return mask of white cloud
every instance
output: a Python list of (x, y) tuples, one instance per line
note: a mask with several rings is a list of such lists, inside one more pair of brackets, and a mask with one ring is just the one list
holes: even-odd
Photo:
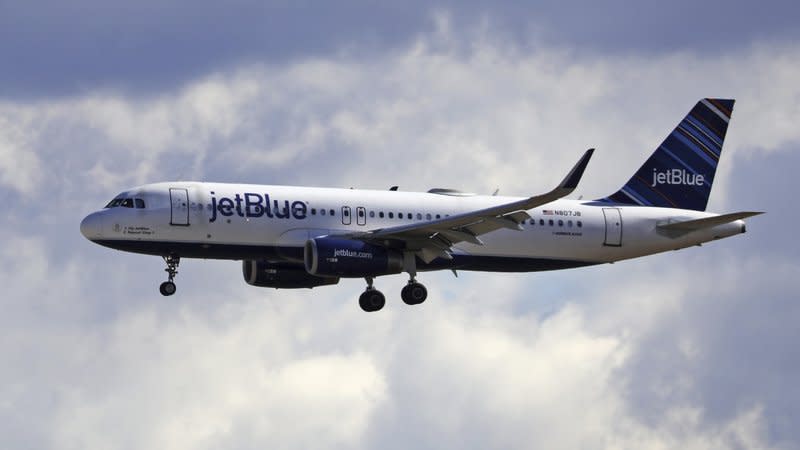
[[(146, 448), (239, 448), (248, 442), (280, 442), (284, 448), (306, 448), (319, 441), (333, 445), (354, 445), (366, 429), (371, 411), (385, 399), (385, 382), (369, 355), (362, 353), (302, 355), (306, 349), (291, 337), (290, 328), (276, 321), (287, 316), (272, 316), (267, 308), (251, 304), (240, 318), (222, 330), (207, 322), (212, 317), (199, 317), (190, 312), (179, 313), (180, 319), (165, 322), (151, 309), (128, 315), (83, 343), (83, 350), (71, 352), (73, 357), (87, 351), (92, 356), (86, 367), (76, 364), (77, 373), (66, 374), (55, 389), (69, 392), (58, 409), (54, 433), (57, 442), (71, 443), (63, 447)], [(275, 335), (274, 328), (289, 335)], [(83, 379), (82, 373), (98, 379)]]
[[(283, 292), (267, 303), (263, 291), (242, 288), (242, 293), (208, 309), (187, 303), (145, 303), (117, 317), (92, 324), (68, 322), (51, 329), (44, 320), (19, 348), (2, 352), (28, 362), (32, 377), (3, 379), (6, 416), (20, 410), (35, 392), (51, 400), (42, 418), (27, 431), (43, 433), (52, 448), (244, 448), (265, 445), (296, 449), (322, 445), (335, 448), (484, 447), (612, 448), (774, 448), (769, 444), (762, 405), (750, 405), (721, 422), (709, 421), (702, 405), (676, 397), (655, 421), (640, 417), (628, 402), (626, 385), (618, 380), (638, 376), (629, 365), (635, 352), (659, 351), (641, 336), (663, 319), (656, 318), (643, 327), (638, 315), (614, 315), (596, 319), (590, 306), (571, 302), (547, 318), (533, 313), (514, 315), (462, 301), (432, 298), (430, 303), (413, 310), (393, 301), (381, 315), (365, 315), (356, 309), (354, 299), (342, 302), (337, 297), (351, 295), (350, 287), (321, 294)], [(613, 312), (639, 295), (630, 284), (622, 284), (626, 296), (603, 299)], [(491, 280), (470, 286), (478, 298), (491, 296), (496, 289)], [(669, 296), (656, 294), (638, 309), (660, 309)], [(683, 274), (667, 273), (667, 283), (677, 282)], [(598, 324), (617, 317), (613, 327)], [(674, 375), (684, 375), (680, 365)]]
[(36, 185), (41, 181), (40, 172), (42, 164), (37, 154), (32, 147), (26, 130), (35, 129), (35, 125), (30, 122), (30, 118), (22, 116), (11, 118), (2, 113), (2, 106), (0, 103), (0, 186), (4, 186), (9, 189), (15, 190), (23, 194), (29, 194), (36, 189)]

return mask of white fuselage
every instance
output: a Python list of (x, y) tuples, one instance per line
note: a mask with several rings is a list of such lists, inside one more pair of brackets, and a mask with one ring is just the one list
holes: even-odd
[[(174, 253), (187, 257), (246, 260), (262, 258), (274, 261), (302, 262), (303, 246), (308, 239), (327, 235), (366, 231), (437, 219), (519, 200), (511, 197), (281, 186), (187, 182), (172, 182), (145, 185), (122, 193), (118, 198), (142, 199), (143, 205), (107, 208), (89, 215), (80, 226), (89, 239), (109, 247), (142, 253), (163, 255)], [(467, 270), (530, 271), (612, 262), (695, 245), (744, 232), (744, 222), (740, 220), (717, 226), (679, 234), (662, 232), (656, 227), (661, 224), (716, 216), (710, 213), (678, 209), (616, 205), (598, 201), (558, 200), (527, 212), (531, 218), (523, 223), (523, 230), (500, 229), (481, 236), (484, 245), (462, 242), (453, 247), (453, 255), (467, 257), (457, 268)], [(419, 268), (429, 270), (454, 267), (441, 263)], [(474, 265), (482, 258), (493, 263)], [(539, 262), (526, 265), (525, 260)], [(551, 266), (546, 261), (559, 262)]]

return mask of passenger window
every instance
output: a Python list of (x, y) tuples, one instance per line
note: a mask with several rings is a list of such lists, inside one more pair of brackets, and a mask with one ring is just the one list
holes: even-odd
[(409, 220), (413, 220), (413, 216), (412, 213), (408, 213), (407, 216)]
[(573, 225), (573, 224), (572, 220), (570, 220), (567, 222), (568, 226), (568, 227), (572, 227)]
[(577, 225), (580, 229), (583, 225), (582, 224), (582, 221), (577, 221)]
[(316, 208), (311, 208), (311, 213), (312, 215), (316, 215), (317, 213)]
[(384, 218), (384, 213), (382, 210), (380, 213), (379, 211), (379, 216), (380, 218)]
[(399, 219), (403, 219), (403, 213), (398, 213), (398, 217)]
[(137, 198), (133, 201), (135, 201), (135, 207), (138, 209), (143, 209), (145, 208), (145, 204), (144, 200), (140, 198)]
[(553, 226), (554, 224), (554, 222), (551, 218), (548, 222), (549, 227), (550, 226)]
[(329, 210), (330, 216), (335, 216), (335, 211), (334, 209), (331, 209)]
[(431, 214), (427, 213), (429, 214), (426, 214), (426, 220), (430, 220), (432, 219)]
[(326, 215), (326, 211), (325, 209), (321, 209), (320, 212), (321, 215), (324, 216)]
[(374, 211), (370, 211), (369, 216), (371, 217), (369, 218), (373, 218), (375, 217), (375, 213)]
[(563, 227), (564, 223), (563, 220), (559, 220), (558, 223), (559, 227)]
[(539, 221), (539, 225), (542, 226), (546, 225), (545, 224), (545, 223), (544, 219), (540, 219)]
[(394, 214), (392, 213), (394, 212), (389, 212), (388, 215), (389, 218), (392, 219), (393, 219)]
[(441, 215), (440, 214), (436, 214), (436, 219), (440, 219), (441, 217)]
[(133, 202), (133, 200), (129, 198), (127, 198), (122, 201), (121, 206), (128, 208), (132, 208), (134, 207)]

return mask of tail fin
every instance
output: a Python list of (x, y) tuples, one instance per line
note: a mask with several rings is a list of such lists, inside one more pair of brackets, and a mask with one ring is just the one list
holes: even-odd
[(735, 100), (707, 99), (700, 100), (629, 181), (616, 193), (600, 200), (621, 204), (666, 207), (704, 211), (707, 205), (716, 170)]

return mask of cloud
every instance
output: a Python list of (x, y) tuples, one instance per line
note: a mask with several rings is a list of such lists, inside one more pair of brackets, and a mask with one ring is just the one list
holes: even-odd
[[(586, 53), (650, 55), (694, 49), (708, 56), (735, 49), (754, 41), (793, 41), (799, 36), (793, 19), (798, 11), (794, 2), (774, 0), (753, 4), (716, 1), (696, 2), (640, 2), (609, 1), (604, 3), (543, 1), (534, 3), (514, 1), (412, 1), (399, 5), (359, 1), (341, 1), (331, 5), (237, 0), (223, 4), (172, 0), (167, 3), (144, 0), (131, 5), (112, 5), (94, 0), (80, 0), (67, 4), (50, 0), (40, 0), (4, 7), (0, 22), (0, 55), (10, 62), (0, 74), (0, 97), (43, 98), (54, 95), (73, 96), (99, 87), (124, 89), (135, 94), (171, 91), (191, 80), (222, 68), (228, 70), (250, 62), (261, 61), (277, 64), (344, 51), (371, 59), (405, 47), (421, 33), (434, 30), (437, 11), (449, 11), (454, 29), (469, 30), (489, 27), (492, 34), (523, 45), (574, 48)], [(708, 18), (714, 17), (714, 25), (709, 27)]]
[[(4, 416), (19, 427), (7, 430), (23, 446), (41, 438), (45, 448), (95, 447), (244, 448), (270, 443), (287, 449), (322, 444), (332, 447), (528, 447), (532, 441), (549, 448), (600, 447), (772, 448), (767, 427), (768, 407), (757, 402), (744, 405), (717, 419), (696, 398), (668, 394), (692, 380), (683, 365), (650, 363), (664, 375), (651, 379), (635, 360), (664, 348), (667, 343), (646, 338), (652, 329), (664, 331), (693, 298), (652, 293), (651, 285), (656, 276), (644, 274), (614, 288), (601, 286), (594, 308), (603, 308), (604, 314), (574, 298), (547, 318), (534, 313), (512, 314), (485, 301), (505, 283), (469, 275), (465, 288), (475, 297), (441, 298), (434, 287), (432, 302), (412, 310), (393, 303), (379, 315), (365, 315), (338, 293), (282, 292), (266, 301), (262, 290), (228, 288), (236, 297), (209, 307), (182, 301), (173, 304), (146, 300), (121, 315), (88, 325), (68, 318), (55, 328), (42, 319), (35, 334), (9, 334), (2, 353), (20, 365), (4, 375)], [(665, 394), (663, 408), (648, 416), (628, 399), (631, 384), (655, 385)], [(667, 273), (665, 283), (679, 283), (684, 273)], [(639, 313), (616, 314), (636, 302)], [(29, 413), (40, 420), (20, 424)], [(626, 294), (615, 298), (610, 292), (618, 289)], [(647, 301), (640, 300), (642, 292), (650, 293)]]
[[(222, 330), (207, 322), (207, 318), (184, 312), (181, 320), (166, 325), (151, 309), (127, 316), (84, 344), (84, 350), (91, 359), (83, 362), (66, 361), (77, 369), (74, 377), (66, 377), (60, 385), (67, 393), (57, 414), (54, 436), (57, 442), (66, 442), (75, 447), (116, 447), (122, 444), (135, 448), (150, 446), (177, 448), (238, 448), (254, 446), (256, 442), (283, 442), (299, 448), (313, 446), (314, 442), (325, 442), (333, 446), (355, 444), (367, 426), (371, 410), (384, 399), (385, 382), (368, 355), (357, 352), (338, 355), (301, 355), (307, 350), (301, 342), (274, 335), (275, 331), (264, 328), (271, 321), (277, 330), (291, 333), (291, 329), (273, 322), (282, 316), (268, 318), (264, 308), (250, 308), (251, 318), (240, 317)], [(82, 376), (103, 373), (100, 389)]]
[[(214, 180), (339, 185), (385, 188), (388, 175), (403, 188), (423, 190), (437, 183), (486, 193), (500, 187), (505, 194), (525, 194), (549, 188), (588, 146), (601, 150), (590, 168), (582, 193), (599, 197), (618, 188), (625, 173), (631, 173), (698, 99), (707, 96), (739, 97), (726, 154), (780, 151), (797, 142), (798, 91), (794, 82), (799, 72), (796, 47), (756, 45), (740, 53), (711, 57), (682, 53), (654, 57), (576, 58), (569, 51), (543, 50), (526, 53), (524, 49), (492, 41), (488, 33), (475, 36), (467, 53), (453, 43), (445, 24), (439, 34), (423, 35), (409, 48), (362, 62), (349, 58), (311, 59), (282, 66), (253, 65), (204, 77), (173, 93), (140, 98), (104, 91), (49, 103), (2, 102), (0, 112), (4, 125), (4, 168), (21, 155), (21, 171), (3, 178), (8, 186), (30, 195), (38, 175), (60, 178), (64, 185), (95, 186), (107, 193), (112, 184), (128, 185), (166, 179), (199, 178)], [(68, 158), (76, 170), (66, 174), (38, 163), (42, 157), (51, 162)], [(322, 163), (330, 170), (320, 174), (301, 169)], [(398, 154), (404, 154), (401, 170), (395, 170)], [(733, 163), (726, 161), (719, 169), (726, 174)], [(84, 158), (69, 158), (79, 148)]]
[(160, 260), (106, 250), (82, 240), (77, 229), (81, 217), (129, 185), (180, 177), (226, 181), (414, 189), (445, 185), (485, 193), (499, 187), (505, 195), (540, 192), (558, 181), (585, 147), (599, 147), (580, 193), (598, 197), (618, 187), (698, 99), (712, 94), (739, 98), (713, 200), (724, 209), (742, 207), (738, 179), (749, 180), (746, 200), (786, 206), (786, 193), (750, 172), (755, 159), (766, 173), (788, 172), (796, 142), (798, 47), (758, 44), (717, 56), (686, 52), (654, 55), (585, 56), (565, 47), (527, 48), (482, 32), (463, 35), (442, 15), (436, 32), (420, 35), (405, 47), (376, 55), (311, 57), (282, 64), (254, 63), (206, 74), (167, 92), (137, 95), (106, 89), (46, 101), (6, 100), (0, 102), (0, 180), (6, 216), (0, 227), (0, 283), (3, 287), (0, 352), (7, 369), (0, 372), (0, 432), (14, 447), (47, 448), (393, 447), (792, 448), (800, 441), (792, 420), (800, 399), (791, 387), (800, 372), (792, 347), (800, 314), (793, 306), (796, 244), (786, 238), (787, 215), (777, 213), (754, 219), (747, 235), (697, 248), (613, 265), (547, 274), (423, 274), (431, 300), (413, 309), (397, 302), (402, 276), (377, 280), (390, 302), (379, 314), (363, 314), (355, 305), (361, 279), (309, 291), (279, 291), (247, 287), (235, 262), (182, 261), (178, 295), (165, 300), (155, 292), (163, 270)]
[(41, 162), (38, 156), (30, 146), (27, 136), (24, 129), (36, 127), (29, 122), (29, 118), (21, 117), (16, 117), (13, 122), (0, 115), (0, 185), (16, 190), (24, 194), (28, 194), (32, 192), (40, 181)]

